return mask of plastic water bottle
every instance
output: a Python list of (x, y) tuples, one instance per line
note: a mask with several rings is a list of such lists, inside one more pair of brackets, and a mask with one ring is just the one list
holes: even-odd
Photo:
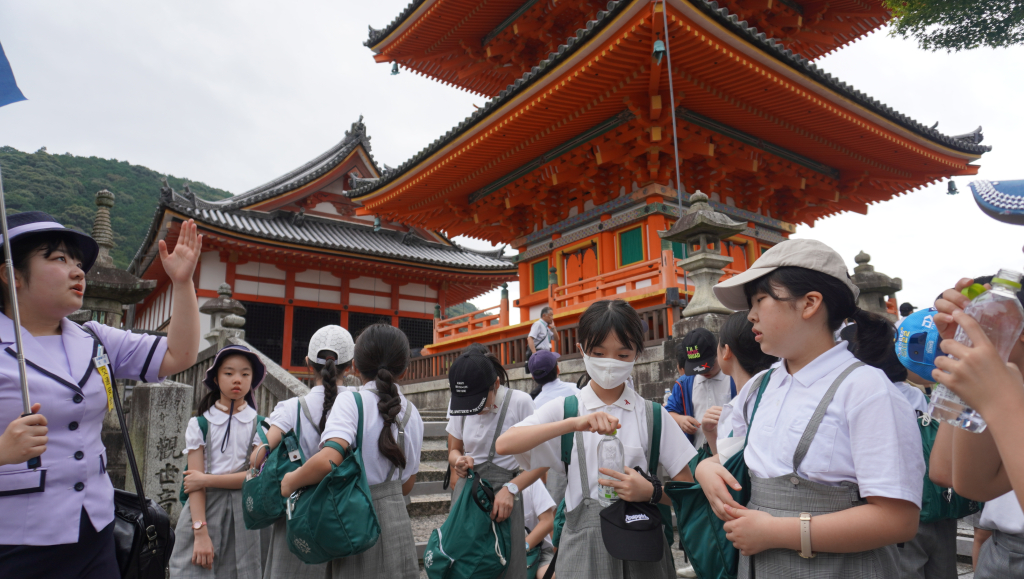
[[(1024, 310), (1015, 294), (1020, 290), (1022, 274), (1011, 270), (1001, 269), (991, 283), (992, 289), (980, 294), (965, 308), (965, 312), (977, 321), (997, 350), (1002, 360), (1007, 361), (1014, 345), (1024, 330)], [(927, 411), (932, 418), (944, 420), (953, 425), (974, 433), (982, 432), (988, 427), (983, 418), (974, 410), (965, 404), (963, 400), (943, 385), (937, 385)], [(969, 346), (973, 343), (962, 328), (958, 328), (954, 340)]]
[[(624, 450), (622, 444), (616, 435), (618, 431), (614, 431), (610, 434), (604, 435), (598, 445), (598, 458), (599, 468), (609, 469), (620, 473), (624, 472)], [(601, 506), (606, 507), (619, 499), (616, 488), (600, 485), (598, 500)], [(601, 478), (610, 478), (602, 475)]]
[(668, 388), (664, 389), (663, 406), (667, 406), (667, 403), (671, 395), (671, 390)]

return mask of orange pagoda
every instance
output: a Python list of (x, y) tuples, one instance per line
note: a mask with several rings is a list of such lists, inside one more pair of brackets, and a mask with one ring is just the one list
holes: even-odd
[[(489, 98), (487, 104), (383, 178), (346, 193), (361, 205), (356, 214), (512, 245), (517, 251), (521, 323), (513, 327), (470, 315), (436, 322), (434, 342), (425, 350), (442, 357), (474, 340), (487, 344), (509, 364), (523, 361), (528, 327), (546, 305), (555, 309), (562, 353), (574, 350), (574, 323), (589, 301), (613, 295), (629, 300), (648, 318), (650, 341), (666, 340), (691, 288), (675, 263), (688, 249), (662, 241), (657, 232), (670, 229), (693, 191), (707, 194), (716, 210), (748, 225), (746, 231), (722, 241), (722, 252), (734, 258), (727, 276), (746, 269), (765, 249), (787, 238), (797, 225), (846, 211), (865, 213), (871, 205), (953, 176), (976, 174), (983, 147), (981, 130), (950, 137), (897, 112), (818, 68), (811, 61), (882, 27), (890, 17), (881, 0), (727, 0), (719, 3), (700, 0), (414, 0), (389, 26), (371, 32), (367, 43), (375, 59)], [(683, 191), (677, 196), (676, 162)]]

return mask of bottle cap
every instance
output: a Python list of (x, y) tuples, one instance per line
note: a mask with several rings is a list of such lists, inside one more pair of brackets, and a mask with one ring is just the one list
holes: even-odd
[(606, 436), (613, 436), (617, 435), (617, 430), (618, 429), (614, 430), (609, 434)]

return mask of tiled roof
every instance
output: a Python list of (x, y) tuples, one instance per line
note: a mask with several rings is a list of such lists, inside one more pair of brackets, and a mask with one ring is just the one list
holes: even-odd
[(368, 40), (364, 42), (364, 46), (371, 47), (376, 44), (387, 36), (403, 23), (425, 0), (412, 0), (400, 14), (393, 19), (391, 23), (387, 25), (384, 29), (379, 30), (369, 27), (369, 36)]
[[(370, 138), (366, 132), (366, 128), (360, 115), (359, 120), (351, 125), (351, 129), (345, 132), (345, 136), (338, 144), (319, 156), (294, 170), (246, 192), (218, 202), (208, 202), (197, 198), (195, 204), (199, 207), (229, 211), (254, 204), (292, 190), (316, 179), (337, 167), (357, 146), (362, 145), (368, 154), (370, 153)], [(384, 173), (370, 154), (370, 161), (378, 174)]]
[[(980, 145), (980, 131), (956, 137), (945, 135), (916, 121), (861, 92), (821, 69), (803, 57), (785, 48), (782, 43), (765, 35), (713, 1), (701, 0), (688, 0), (692, 4), (711, 16), (724, 26), (777, 60), (876, 113), (934, 142), (965, 153), (980, 154), (991, 150), (990, 146)], [(614, 0), (607, 3), (606, 10), (598, 12), (595, 19), (588, 22), (586, 28), (580, 29), (555, 51), (455, 127), (377, 181), (346, 192), (351, 197), (363, 196), (385, 185), (436, 152), (483, 120), (493, 112), (544, 76), (549, 69), (566, 60), (606, 25), (615, 16), (636, 0)], [(381, 38), (399, 25), (423, 0), (415, 0), (383, 31), (371, 31), (371, 41), (378, 32)]]

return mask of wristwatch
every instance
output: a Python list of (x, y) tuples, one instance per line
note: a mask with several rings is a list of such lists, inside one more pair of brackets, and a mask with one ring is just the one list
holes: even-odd
[(204, 521), (194, 521), (192, 525), (193, 530), (196, 531), (200, 530), (200, 529), (208, 524)]
[(504, 484), (503, 487), (507, 488), (510, 493), (515, 496), (521, 491), (516, 484), (510, 481)]
[(810, 513), (804, 512), (799, 515), (801, 530), (800, 528), (801, 542), (801, 549), (799, 553), (800, 557), (807, 559), (813, 558), (817, 555), (811, 551), (810, 527), (811, 516)]

